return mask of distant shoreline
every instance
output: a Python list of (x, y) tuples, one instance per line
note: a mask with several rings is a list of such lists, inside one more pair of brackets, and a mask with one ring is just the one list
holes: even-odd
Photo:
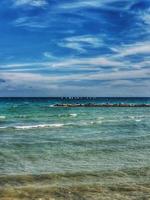
[(150, 104), (96, 104), (89, 103), (85, 104), (56, 104), (52, 107), (150, 107)]
[(150, 97), (106, 97), (108, 96), (104, 97), (26, 97), (28, 96), (24, 97), (19, 96), (21, 97), (15, 97), (11, 96), (13, 97), (0, 97), (0, 99), (51, 99), (66, 100), (91, 100), (106, 99), (150, 99)]

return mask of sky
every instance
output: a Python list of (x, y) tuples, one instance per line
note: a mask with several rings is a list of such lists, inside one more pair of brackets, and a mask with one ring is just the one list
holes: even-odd
[(1, 0), (0, 7), (0, 97), (11, 96), (36, 96), (34, 97), (55, 96), (125, 96), (131, 97), (138, 96), (150, 96), (150, 1), (148, 0)]

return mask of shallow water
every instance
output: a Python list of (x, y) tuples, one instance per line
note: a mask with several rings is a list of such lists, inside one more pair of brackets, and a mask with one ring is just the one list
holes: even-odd
[(56, 103), (77, 102), (90, 102), (103, 103), (108, 102), (149, 103), (150, 99), (110, 99), (86, 100), (78, 101), (80, 100), (38, 99), (0, 99), (0, 198), (23, 199), (125, 199), (150, 199), (150, 108), (80, 108), (55, 108), (50, 106)]

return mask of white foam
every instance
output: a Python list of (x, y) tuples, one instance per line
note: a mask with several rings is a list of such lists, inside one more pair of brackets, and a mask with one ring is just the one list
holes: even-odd
[(101, 120), (96, 121), (97, 124), (100, 124), (104, 122)]
[(138, 122), (143, 121), (141, 119), (137, 119), (134, 121)]
[(54, 107), (54, 105), (49, 105), (49, 107)]
[(130, 119), (135, 119), (137, 117), (133, 116), (129, 116)]
[(101, 124), (103, 122), (100, 120), (96, 120), (98, 121), (91, 121), (88, 123), (95, 125)]
[(130, 119), (135, 121), (138, 122), (142, 121), (143, 117), (144, 116), (129, 116)]
[(6, 119), (6, 116), (1, 115), (0, 118), (1, 119)]
[(64, 126), (64, 124), (39, 124), (35, 125), (31, 125), (21, 126), (16, 126), (13, 128), (18, 129), (30, 129), (43, 128), (54, 127), (58, 128)]
[(70, 113), (70, 116), (75, 117), (78, 115), (76, 113), (72, 113), (71, 115)]
[(0, 129), (5, 129), (9, 127), (3, 126), (5, 127), (0, 127)]

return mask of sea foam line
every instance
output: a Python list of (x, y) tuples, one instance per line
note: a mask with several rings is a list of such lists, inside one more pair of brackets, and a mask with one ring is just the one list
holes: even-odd
[(46, 128), (50, 127), (55, 128), (59, 128), (64, 126), (64, 124), (38, 124), (36, 125), (27, 125), (21, 126), (23, 125), (11, 126), (6, 126), (0, 127), (0, 129), (5, 129), (9, 128), (20, 129), (18, 130), (22, 129), (24, 130), (25, 129), (31, 129), (42, 128)]
[(6, 119), (6, 116), (0, 115), (0, 119)]
[(68, 115), (71, 115), (69, 116), (75, 117), (78, 115), (76, 113), (72, 113)]
[(4, 126), (0, 127), (0, 129), (14, 128), (15, 129), (28, 129), (45, 128), (60, 128), (64, 126), (77, 126), (75, 127), (89, 126), (93, 125), (93, 126), (97, 125), (100, 126), (101, 124), (112, 123), (116, 123), (124, 121), (128, 121), (133, 120), (135, 122), (140, 122), (143, 120), (141, 119), (135, 119), (137, 118), (132, 119), (128, 118), (128, 119), (121, 120), (119, 121), (116, 119), (103, 119), (84, 121), (73, 122), (69, 122), (64, 124), (64, 123), (45, 124), (41, 124), (25, 125), (18, 125), (10, 126), (12, 125), (6, 126)]
[(64, 124), (37, 124), (39, 125), (34, 125), (20, 126), (16, 126), (13, 128), (18, 129), (28, 129), (41, 128), (55, 127), (58, 128), (64, 126)]

